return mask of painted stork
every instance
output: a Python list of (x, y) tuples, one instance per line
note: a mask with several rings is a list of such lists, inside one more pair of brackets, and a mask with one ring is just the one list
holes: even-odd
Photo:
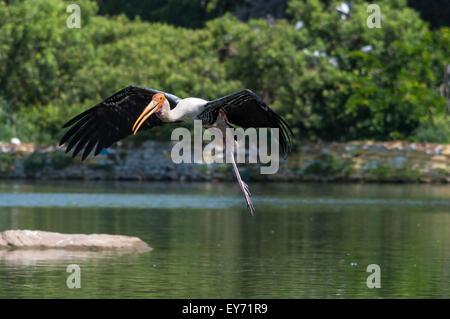
[[(168, 123), (181, 122), (192, 123), (196, 120), (200, 120), (205, 127), (218, 127), (225, 134), (225, 129), (233, 124), (244, 128), (255, 127), (278, 128), (280, 150), (284, 158), (286, 158), (292, 134), (291, 129), (285, 121), (265, 104), (263, 100), (249, 89), (243, 90), (212, 101), (191, 97), (182, 99), (172, 94), (139, 86), (129, 86), (117, 92), (91, 108), (76, 116), (66, 123), (62, 128), (70, 128), (61, 139), (59, 145), (67, 144), (66, 153), (74, 149), (73, 158), (84, 149), (82, 156), (83, 161), (94, 149), (94, 156), (98, 155), (102, 149), (110, 147), (114, 143), (132, 134), (136, 134), (140, 129), (148, 129)], [(242, 180), (234, 158), (234, 154), (230, 150), (234, 172), (240, 187), (244, 195), (248, 208), (253, 216), (254, 210), (247, 184)]]

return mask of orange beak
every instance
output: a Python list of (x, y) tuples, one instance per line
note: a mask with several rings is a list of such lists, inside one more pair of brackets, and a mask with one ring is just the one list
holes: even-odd
[(162, 107), (162, 103), (152, 100), (146, 107), (134, 124), (132, 130), (134, 135), (136, 135), (136, 134), (143, 123), (152, 115), (156, 112)]

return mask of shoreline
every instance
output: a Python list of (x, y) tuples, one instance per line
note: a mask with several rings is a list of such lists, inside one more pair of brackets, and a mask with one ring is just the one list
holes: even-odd
[[(450, 184), (450, 144), (422, 143), (413, 143), (401, 141), (377, 142), (366, 142), (357, 141), (344, 143), (303, 143), (298, 152), (290, 154), (287, 160), (280, 160), (278, 173), (271, 175), (261, 175), (259, 164), (238, 164), (243, 179), (249, 182), (356, 183), (405, 183)], [(131, 142), (123, 142), (114, 148), (106, 150), (96, 157), (88, 159), (84, 162), (63, 153), (61, 149), (55, 146), (37, 147), (30, 143), (17, 145), (0, 143), (0, 180), (13, 180), (110, 181), (130, 181), (219, 182), (235, 181), (235, 177), (230, 164), (202, 164), (190, 163), (174, 164), (170, 157), (172, 142), (147, 141), (138, 146)]]

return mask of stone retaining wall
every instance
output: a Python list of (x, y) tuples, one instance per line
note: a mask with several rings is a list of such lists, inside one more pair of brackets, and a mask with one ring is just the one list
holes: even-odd
[[(261, 176), (259, 164), (239, 164), (243, 178), (249, 181), (330, 181), (367, 182), (397, 182), (450, 183), (450, 144), (410, 143), (399, 141), (391, 142), (361, 142), (339, 143), (303, 144), (299, 151), (289, 155), (288, 160), (280, 160), (280, 168), (277, 174)], [(175, 164), (170, 157), (172, 142), (162, 142), (148, 141), (137, 147), (130, 143), (122, 143), (114, 149), (110, 149), (82, 163), (79, 158), (73, 159), (54, 146), (36, 148), (31, 144), (12, 145), (0, 143), (0, 178), (6, 179), (105, 180), (144, 180), (153, 181), (164, 180), (187, 181), (229, 181), (235, 178), (230, 164)]]

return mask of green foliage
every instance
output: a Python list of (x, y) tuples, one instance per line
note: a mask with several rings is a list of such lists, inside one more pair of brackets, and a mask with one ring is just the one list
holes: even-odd
[(5, 99), (0, 96), (0, 123), (2, 123), (2, 125), (0, 125), (0, 138), (2, 138), (8, 140), (12, 137), (13, 137), (12, 131), (13, 129), (11, 125), (11, 115), (7, 112), (8, 108), (8, 103)]
[(408, 181), (417, 181), (419, 178), (421, 174), (420, 170), (412, 167), (408, 165), (404, 165), (395, 169), (395, 176), (397, 176), (402, 179)]
[(353, 168), (353, 161), (350, 159), (341, 159), (340, 157), (330, 154), (326, 154), (314, 160), (307, 165), (304, 170), (304, 175), (325, 176), (343, 176), (347, 177), (351, 172)]
[(114, 170), (114, 165), (110, 163), (89, 163), (88, 166), (89, 169), (98, 171), (99, 169), (100, 171), (113, 172)]
[(10, 171), (14, 169), (15, 165), (15, 156), (11, 154), (5, 153), (0, 153), (0, 173), (5, 173)]
[[(445, 102), (439, 95), (437, 88), (442, 78), (444, 59), (438, 60), (434, 52), (435, 45), (430, 32), (415, 11), (407, 8), (405, 2), (382, 1), (377, 3), (382, 9), (382, 28), (369, 29), (366, 25), (368, 3), (363, 1), (351, 1), (354, 6), (348, 19), (344, 20), (334, 13), (334, 8), (340, 1), (331, 1), (328, 6), (318, 1), (290, 1), (289, 11), (295, 18), (303, 21), (306, 27), (300, 31), (307, 40), (307, 46), (324, 53), (324, 57), (314, 59), (314, 65), (306, 70), (310, 80), (304, 92), (299, 91), (299, 98), (304, 100), (302, 110), (300, 127), (310, 135), (329, 140), (338, 137), (345, 139), (395, 139), (408, 137), (416, 127), (434, 112), (444, 112)], [(339, 64), (339, 69), (332, 66), (329, 61), (332, 56)], [(371, 46), (372, 50), (365, 53), (360, 49)]]
[(448, 143), (450, 143), (450, 116), (441, 116), (439, 117), (435, 117), (432, 121), (428, 121), (423, 123), (415, 130), (413, 140), (416, 140), (422, 142)]
[[(125, 86), (136, 84), (172, 92), (182, 97), (192, 96), (213, 99), (247, 87), (256, 91), (293, 126), (296, 139), (329, 140), (429, 138), (426, 125), (445, 113), (445, 100), (439, 94), (439, 87), (443, 80), (444, 66), (450, 63), (450, 33), (448, 27), (432, 33), (415, 11), (408, 8), (404, 2), (379, 1), (383, 16), (381, 29), (369, 29), (366, 25), (368, 1), (355, 0), (348, 20), (342, 20), (335, 8), (341, 1), (290, 0), (287, 12), (290, 18), (270, 25), (264, 20), (254, 20), (244, 23), (229, 15), (207, 22), (203, 29), (192, 30), (158, 23), (143, 22), (139, 19), (131, 21), (123, 15), (113, 17), (97, 16), (97, 3), (87, 0), (77, 1), (82, 9), (82, 26), (79, 30), (66, 27), (66, 2), (60, 0), (0, 2), (0, 119), (5, 126), (0, 127), (0, 139), (7, 139), (15, 135), (24, 141), (54, 144), (62, 135), (61, 125), (68, 119)], [(172, 128), (168, 127), (147, 131), (143, 136), (134, 138), (168, 139)], [(200, 14), (206, 19), (227, 10), (221, 1), (212, 1), (204, 9), (215, 14)], [(204, 2), (194, 2), (178, 8), (193, 8)], [(294, 26), (300, 19), (305, 26), (297, 31)], [(360, 49), (371, 45), (372, 51), (364, 52)], [(140, 4), (145, 8), (150, 2)]]
[(45, 154), (38, 151), (36, 151), (25, 157), (23, 162), (24, 168), (25, 173), (28, 175), (32, 175), (38, 172), (43, 170), (46, 166), (47, 158)]
[(381, 164), (367, 170), (368, 175), (372, 176), (379, 181), (394, 181), (413, 182), (417, 182), (421, 174), (420, 169), (414, 168), (407, 164), (396, 167), (393, 167), (385, 164)]
[(380, 180), (388, 178), (392, 173), (392, 168), (388, 165), (378, 165), (374, 167), (367, 170), (367, 172), (368, 174), (373, 176)]
[(450, 170), (449, 170), (442, 168), (437, 168), (436, 171), (437, 174), (443, 176), (450, 176)]
[(50, 166), (54, 169), (59, 170), (63, 169), (69, 166), (69, 165), (73, 163), (73, 158), (70, 156), (61, 152), (53, 152), (49, 153)]

